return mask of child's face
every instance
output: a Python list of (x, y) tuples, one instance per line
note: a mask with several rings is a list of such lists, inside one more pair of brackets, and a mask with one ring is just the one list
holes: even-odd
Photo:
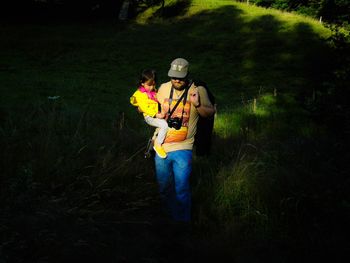
[(153, 91), (155, 88), (155, 84), (156, 84), (154, 80), (149, 80), (149, 81), (142, 83), (142, 86), (148, 91)]

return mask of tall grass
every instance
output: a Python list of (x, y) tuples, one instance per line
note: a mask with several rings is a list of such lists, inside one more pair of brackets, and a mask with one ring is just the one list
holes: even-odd
[[(33, 262), (37, 260), (48, 260), (52, 262), (93, 257), (104, 259), (123, 257), (122, 251), (114, 251), (112, 244), (124, 246), (120, 232), (124, 225), (134, 221), (146, 222), (150, 219), (146, 214), (152, 214), (153, 203), (157, 203), (156, 190), (151, 183), (153, 178), (152, 165), (141, 156), (145, 146), (143, 139), (134, 131), (128, 128), (122, 116), (110, 123), (103, 117), (92, 113), (89, 103), (82, 112), (71, 112), (60, 99), (46, 101), (40, 105), (27, 106), (26, 111), (22, 113), (2, 111), (1, 142), (3, 154), (1, 160), (1, 191), (0, 200), (2, 209), (0, 219), (2, 225), (0, 242), (4, 260), (20, 261), (26, 258), (27, 262)], [(137, 149), (129, 147), (134, 143), (140, 145)], [(108, 224), (112, 226), (105, 229)]]
[(332, 79), (332, 52), (323, 40), (331, 33), (317, 23), (298, 16), (227, 1), (167, 1), (164, 18), (159, 12), (159, 7), (150, 8), (128, 25), (99, 23), (95, 24), (2, 26), (0, 48), (0, 75), (2, 92), (0, 118), (0, 140), (3, 156), (0, 161), (1, 167), (0, 203), (3, 208), (0, 215), (1, 247), (6, 259), (60, 262), (71, 258), (141, 261), (160, 261), (173, 255), (167, 246), (162, 252), (163, 243), (176, 236), (161, 238), (145, 227), (158, 212), (159, 206), (152, 160), (144, 160), (142, 152), (152, 131), (127, 101), (134, 90), (138, 74), (144, 68), (154, 67), (158, 71), (161, 82), (167, 80), (166, 75), (170, 61), (179, 56), (188, 58), (191, 64), (191, 74), (206, 81), (217, 99), (218, 109), (215, 122), (213, 152), (209, 157), (194, 157), (192, 183), (194, 236), (204, 257), (211, 256), (216, 259), (226, 257), (238, 261), (267, 259), (277, 262), (292, 262), (305, 256), (318, 257), (338, 251), (343, 252), (348, 243), (345, 236), (349, 207), (345, 164), (348, 155), (345, 147), (326, 123), (314, 116), (310, 109), (317, 99), (317, 94), (324, 93)]
[[(338, 162), (333, 158), (339, 154), (344, 158), (344, 148), (334, 144), (336, 138), (330, 138), (326, 128), (311, 121), (308, 112), (301, 108), (296, 100), (289, 95), (262, 94), (252, 101), (233, 111), (229, 115), (217, 116), (217, 132), (215, 152), (220, 158), (210, 157), (206, 165), (210, 180), (200, 173), (196, 175), (201, 178), (194, 193), (200, 204), (196, 207), (198, 228), (209, 229), (220, 239), (232, 244), (236, 248), (243, 244), (258, 254), (260, 249), (264, 250), (264, 256), (273, 257), (276, 262), (283, 260), (290, 262), (304, 258), (320, 258), (330, 256), (335, 249), (340, 254), (345, 253), (347, 244), (343, 231), (345, 226), (341, 223), (346, 216), (346, 205), (348, 198), (343, 183), (347, 184), (343, 173), (347, 170), (343, 164), (335, 170)], [(221, 122), (230, 124), (228, 129)], [(327, 225), (331, 230), (322, 229)], [(270, 251), (272, 246), (279, 249)], [(335, 189), (343, 189), (336, 194)], [(237, 122), (239, 130), (234, 128)], [(234, 147), (227, 143), (234, 143)]]

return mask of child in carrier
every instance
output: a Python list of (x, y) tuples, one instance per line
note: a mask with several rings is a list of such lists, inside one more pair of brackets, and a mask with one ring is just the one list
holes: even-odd
[(130, 99), (130, 103), (134, 106), (138, 107), (141, 112), (143, 113), (145, 121), (148, 124), (159, 129), (158, 135), (154, 142), (154, 146), (153, 148), (160, 158), (166, 158), (167, 155), (162, 146), (164, 140), (168, 129), (168, 125), (165, 119), (164, 119), (166, 114), (163, 111), (159, 112), (159, 104), (156, 97), (156, 72), (150, 69), (146, 69), (142, 71), (139, 82), (139, 86)]

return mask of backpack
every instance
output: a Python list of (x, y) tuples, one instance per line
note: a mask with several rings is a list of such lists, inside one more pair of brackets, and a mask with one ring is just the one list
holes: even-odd
[[(206, 118), (199, 116), (199, 119), (197, 125), (197, 132), (196, 132), (194, 144), (195, 148), (195, 152), (197, 156), (206, 156), (210, 154), (212, 142), (212, 138), (214, 123), (214, 116), (210, 117), (211, 118)], [(214, 96), (208, 88), (207, 84), (203, 81), (199, 80), (193, 80), (194, 85), (197, 86), (202, 86), (206, 89), (209, 99), (213, 106), (215, 103), (215, 98)]]

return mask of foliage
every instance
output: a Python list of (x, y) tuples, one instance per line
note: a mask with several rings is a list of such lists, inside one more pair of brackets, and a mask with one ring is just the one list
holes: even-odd
[(332, 23), (336, 23), (340, 24), (344, 23), (350, 19), (350, 2), (346, 0), (299, 0), (295, 1), (287, 0), (252, 0), (252, 2), (259, 6), (270, 7), (290, 11), (295, 11), (299, 13), (311, 16), (317, 18), (322, 17), (326, 21)]
[(110, 19), (116, 19), (123, 1), (121, 0), (38, 0), (15, 0), (13, 1), (6, 1), (2, 6), (0, 12), (2, 21), (19, 21), (44, 22), (55, 21), (95, 19), (99, 18)]

